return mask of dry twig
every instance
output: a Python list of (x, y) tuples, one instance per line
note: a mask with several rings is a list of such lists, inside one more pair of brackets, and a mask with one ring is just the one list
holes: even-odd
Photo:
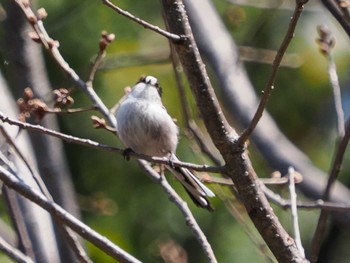
[(293, 15), (290, 22), (289, 27), (280, 47), (277, 53), (272, 66), (271, 72), (266, 85), (262, 93), (262, 96), (256, 112), (248, 127), (244, 130), (239, 139), (239, 143), (243, 145), (248, 139), (254, 130), (263, 114), (265, 108), (268, 100), (271, 93), (274, 88), (274, 85), (278, 70), (283, 57), (294, 35), (295, 29), (299, 19), (304, 9), (304, 5), (309, 1), (307, 0), (297, 0)]
[(294, 168), (290, 167), (288, 172), (289, 178), (289, 188), (291, 204), (291, 212), (293, 229), (295, 242), (298, 249), (303, 258), (305, 258), (305, 253), (304, 249), (302, 245), (300, 233), (298, 218), (297, 209), (297, 196), (295, 188), (295, 180), (294, 176), (295, 172)]
[(178, 42), (180, 42), (183, 38), (183, 36), (176, 35), (159, 28), (158, 26), (155, 26), (135, 16), (115, 5), (108, 0), (102, 0), (103, 4), (104, 4), (113, 10), (122, 15), (139, 24), (146, 28), (158, 33), (173, 41)]

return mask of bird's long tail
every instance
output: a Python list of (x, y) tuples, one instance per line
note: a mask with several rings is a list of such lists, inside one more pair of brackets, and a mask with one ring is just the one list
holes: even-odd
[[(167, 169), (169, 169), (180, 182), (187, 192), (195, 204), (200, 207), (204, 208), (210, 211), (214, 210), (211, 204), (206, 197), (214, 197), (215, 195), (211, 190), (202, 183), (186, 168), (178, 167), (172, 167), (169, 165), (167, 165)], [(174, 154), (171, 160), (179, 160)]]

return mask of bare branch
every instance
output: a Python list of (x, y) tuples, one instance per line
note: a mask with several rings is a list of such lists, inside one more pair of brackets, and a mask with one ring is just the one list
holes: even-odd
[[(300, 209), (310, 209), (314, 210), (315, 209), (319, 209), (336, 212), (349, 212), (350, 210), (350, 205), (341, 203), (333, 202), (326, 202), (322, 200), (315, 200), (317, 201), (302, 202), (298, 202), (296, 206)], [(279, 195), (275, 193), (271, 190), (265, 186), (262, 186), (263, 190), (265, 194), (268, 198), (270, 200), (284, 209), (291, 208), (291, 202), (288, 200), (284, 199)]]
[(19, 250), (12, 246), (8, 243), (1, 237), (0, 238), (0, 250), (9, 257), (15, 261), (19, 263), (34, 263), (34, 261), (29, 257), (25, 255)]
[(183, 38), (183, 36), (181, 36), (174, 34), (168, 32), (143, 20), (139, 18), (120, 8), (112, 3), (108, 0), (102, 0), (103, 4), (104, 4), (113, 10), (122, 15), (139, 24), (146, 28), (158, 33), (173, 41), (178, 42), (180, 42)]
[(174, 202), (183, 214), (187, 224), (191, 229), (194, 233), (197, 239), (206, 255), (210, 263), (216, 263), (217, 261), (215, 257), (214, 253), (205, 235), (199, 226), (194, 217), (186, 202), (184, 202), (181, 198), (176, 192), (169, 184), (164, 176), (160, 175), (147, 163), (145, 161), (139, 160), (139, 163), (142, 169), (144, 169), (152, 179), (160, 185), (167, 194), (172, 202)]
[(239, 139), (239, 143), (243, 144), (247, 141), (249, 137), (253, 132), (263, 114), (265, 108), (268, 100), (271, 93), (274, 88), (274, 85), (278, 70), (283, 57), (294, 35), (295, 29), (299, 19), (304, 9), (304, 5), (309, 1), (307, 0), (297, 0), (293, 16), (292, 16), (287, 32), (277, 53), (273, 63), (271, 72), (266, 85), (262, 93), (262, 96), (256, 112), (248, 127), (244, 130)]
[[(39, 125), (35, 125), (18, 121), (13, 119), (6, 116), (0, 111), (0, 120), (9, 124), (18, 126), (22, 129), (26, 129), (34, 131), (43, 133), (63, 140), (67, 142), (82, 145), (115, 153), (122, 155), (124, 154), (124, 149), (122, 149), (102, 144), (95, 141), (89, 139), (85, 139), (66, 134), (48, 129)], [(194, 170), (200, 171), (204, 171), (216, 173), (220, 173), (224, 171), (225, 167), (223, 166), (216, 166), (200, 165), (184, 162), (176, 161), (172, 161), (173, 167), (182, 167)], [(163, 157), (154, 157), (136, 153), (132, 151), (128, 156), (138, 159), (143, 159), (151, 162), (163, 164), (169, 164), (170, 159)]]
[(0, 166), (0, 180), (6, 185), (17, 192), (21, 195), (27, 198), (41, 207), (50, 213), (54, 217), (60, 220), (66, 225), (76, 232), (81, 236), (112, 257), (122, 262), (130, 262), (135, 263), (140, 261), (136, 259), (120, 248), (105, 237), (102, 236), (92, 229), (74, 217), (61, 207), (55, 203), (49, 200), (42, 194), (36, 190), (22, 183), (17, 177)]
[[(248, 156), (243, 145), (237, 143), (238, 135), (235, 131), (228, 123), (219, 104), (196, 44), (194, 40), (182, 0), (163, 0), (162, 2), (167, 26), (171, 32), (181, 35), (186, 35), (187, 37), (183, 44), (174, 45), (193, 93), (200, 112), (211, 138), (223, 157), (226, 163), (226, 169), (225, 174), (233, 180), (238, 193), (251, 219), (273, 253), (279, 262), (301, 262), (303, 259), (296, 247), (293, 240), (284, 229), (278, 220), (261, 189), (255, 172), (252, 167)], [(202, 5), (203, 1), (194, 1), (186, 0), (186, 7), (190, 6), (195, 9)]]
[(295, 172), (294, 168), (290, 167), (288, 172), (289, 178), (289, 188), (291, 204), (291, 212), (293, 229), (294, 235), (294, 239), (297, 247), (301, 255), (305, 258), (305, 252), (301, 241), (299, 225), (298, 219), (297, 208), (297, 196), (295, 188), (295, 180), (294, 176)]
[(319, 37), (317, 40), (321, 54), (325, 56), (328, 62), (328, 73), (333, 92), (333, 96), (336, 113), (337, 117), (338, 135), (339, 139), (343, 137), (345, 132), (344, 115), (341, 99), (341, 92), (338, 77), (336, 65), (333, 59), (331, 52), (335, 44), (335, 39), (332, 34), (329, 28), (325, 25), (317, 26)]

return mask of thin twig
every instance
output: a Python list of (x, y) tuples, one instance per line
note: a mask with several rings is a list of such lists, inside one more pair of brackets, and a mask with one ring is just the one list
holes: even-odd
[(102, 0), (103, 4), (107, 6), (118, 13), (141, 25), (146, 28), (158, 33), (175, 42), (180, 42), (183, 38), (183, 37), (169, 32), (151, 24), (137, 17), (126, 11), (115, 5), (108, 0)]
[(89, 227), (76, 218), (65, 210), (60, 206), (53, 202), (47, 199), (43, 194), (27, 185), (23, 184), (17, 177), (2, 167), (0, 165), (0, 180), (6, 185), (20, 194), (38, 205), (50, 213), (54, 217), (62, 221), (66, 225), (68, 226), (77, 233), (103, 251), (115, 259), (124, 262), (131, 262), (135, 263), (141, 262), (135, 258), (110, 241), (106, 237), (102, 236), (94, 230)]
[(24, 254), (19, 250), (8, 243), (1, 237), (0, 238), (0, 250), (9, 257), (15, 261), (19, 263), (34, 263), (34, 261), (29, 257)]
[(341, 99), (341, 94), (339, 82), (338, 78), (336, 65), (330, 53), (327, 57), (328, 61), (328, 72), (330, 80), (331, 85), (333, 89), (333, 93), (335, 108), (337, 116), (337, 121), (339, 138), (341, 138), (344, 136), (345, 132), (344, 112), (343, 111)]
[[(348, 120), (345, 132), (345, 135), (341, 139), (337, 146), (336, 153), (332, 166), (330, 174), (324, 194), (323, 199), (325, 201), (329, 200), (331, 189), (337, 178), (340, 172), (342, 165), (344, 156), (350, 137), (350, 120)], [(329, 216), (329, 211), (322, 210), (320, 215), (316, 229), (313, 237), (311, 249), (311, 262), (316, 262), (318, 257), (319, 252), (321, 245), (322, 239), (324, 235), (326, 227), (327, 220)]]
[(332, 34), (331, 30), (325, 25), (318, 25), (317, 29), (319, 37), (316, 41), (319, 47), (320, 53), (326, 57), (328, 64), (328, 73), (333, 92), (334, 103), (337, 117), (338, 135), (339, 139), (343, 137), (345, 132), (344, 115), (341, 98), (341, 92), (338, 77), (336, 65), (333, 59), (332, 52), (333, 47), (334, 49), (335, 43), (335, 39)]
[(216, 263), (217, 261), (215, 257), (214, 252), (211, 247), (205, 235), (199, 226), (194, 217), (186, 202), (182, 200), (180, 196), (176, 192), (170, 185), (164, 176), (162, 176), (159, 174), (147, 163), (145, 161), (139, 160), (140, 165), (148, 174), (152, 179), (162, 186), (164, 190), (168, 195), (171, 201), (175, 203), (183, 214), (187, 224), (191, 229), (194, 233), (208, 259), (212, 263)]
[(46, 108), (45, 113), (50, 114), (72, 114), (86, 112), (97, 110), (96, 106), (92, 106), (92, 107), (85, 108), (81, 108), (67, 109), (63, 110), (59, 108), (51, 109), (47, 109)]
[[(39, 125), (35, 125), (15, 120), (6, 116), (0, 111), (0, 120), (9, 124), (18, 126), (22, 129), (26, 129), (34, 131), (43, 133), (63, 140), (67, 142), (86, 146), (97, 149), (100, 149), (122, 155), (124, 154), (124, 149), (122, 149), (106, 145), (89, 139), (85, 139), (69, 135), (46, 128)], [(175, 167), (182, 167), (198, 171), (204, 171), (216, 173), (220, 173), (226, 168), (223, 166), (216, 166), (200, 165), (184, 162), (176, 161), (172, 161), (172, 165)], [(169, 164), (169, 159), (164, 157), (154, 157), (136, 153), (130, 151), (129, 156), (133, 158), (146, 160), (150, 162), (162, 164)]]
[(278, 70), (283, 57), (294, 35), (295, 29), (299, 19), (304, 9), (304, 5), (309, 1), (307, 0), (297, 0), (293, 15), (289, 24), (287, 32), (279, 49), (273, 62), (272, 69), (266, 85), (263, 91), (261, 99), (256, 112), (248, 127), (246, 128), (240, 136), (238, 142), (243, 145), (248, 139), (253, 132), (263, 114), (265, 108), (268, 100), (271, 93), (274, 88), (274, 85)]
[(295, 171), (294, 168), (290, 167), (288, 171), (289, 179), (289, 188), (291, 204), (291, 212), (293, 229), (294, 237), (295, 242), (298, 249), (303, 258), (305, 258), (305, 251), (302, 245), (302, 241), (301, 240), (299, 224), (298, 220), (297, 205), (297, 196), (295, 188), (295, 184), (294, 175)]
[(93, 63), (92, 64), (90, 72), (88, 76), (87, 83), (91, 83), (92, 84), (94, 80), (95, 75), (106, 53), (104, 48), (103, 50), (100, 49)]
[[(222, 185), (234, 186), (234, 182), (232, 182), (232, 180), (228, 178), (217, 177), (208, 175), (199, 175), (198, 178), (203, 182), (210, 184), (212, 183)], [(259, 178), (257, 179), (265, 185), (283, 185), (288, 183), (289, 181), (287, 176), (284, 176), (280, 178)], [(296, 183), (300, 183), (301, 181), (298, 182), (296, 179)]]
[[(339, 212), (349, 212), (350, 210), (350, 205), (348, 204), (339, 203), (333, 202), (328, 202), (321, 200), (315, 200), (317, 201), (301, 202), (297, 202), (297, 207), (300, 209), (304, 209), (311, 210), (320, 209), (328, 211)], [(275, 193), (264, 185), (262, 185), (263, 190), (268, 199), (278, 205), (283, 209), (287, 209), (291, 208), (291, 204), (290, 200), (287, 200), (283, 198), (278, 194)]]

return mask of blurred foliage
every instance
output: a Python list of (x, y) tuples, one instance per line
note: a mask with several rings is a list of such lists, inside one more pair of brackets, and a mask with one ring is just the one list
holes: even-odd
[[(83, 220), (90, 226), (144, 262), (162, 262), (158, 247), (170, 240), (184, 248), (188, 254), (190, 262), (206, 262), (202, 251), (180, 212), (168, 199), (161, 189), (140, 170), (135, 161), (127, 161), (121, 156), (72, 144), (64, 144), (83, 214)], [(328, 81), (326, 60), (319, 53), (315, 43), (317, 20), (319, 15), (329, 23), (337, 39), (334, 55), (339, 69), (339, 77), (343, 91), (349, 84), (349, 46), (340, 44), (345, 40), (342, 32), (322, 10), (309, 12), (307, 8), (297, 28), (296, 36), (288, 50), (302, 59), (302, 66), (295, 68), (281, 68), (276, 84), (268, 105), (268, 109), (282, 129), (293, 142), (306, 152), (316, 165), (328, 172), (335, 141), (335, 116), (330, 85)], [(168, 43), (165, 39), (125, 18), (104, 6), (101, 1), (75, 0), (39, 1), (38, 6), (46, 9), (49, 14), (45, 22), (49, 34), (60, 42), (60, 51), (69, 64), (85, 79), (89, 71), (91, 62), (98, 50), (98, 43), (101, 31), (105, 30), (116, 35), (116, 40), (107, 50), (109, 59), (119, 55), (132, 57), (143, 52), (168, 51)], [(239, 45), (275, 50), (280, 46), (293, 10), (263, 9), (234, 5), (221, 0), (215, 0), (215, 4), (229, 30)], [(216, 210), (213, 214), (203, 211), (189, 204), (212, 245), (220, 262), (268, 262), (217, 197), (214, 201)], [(164, 90), (164, 103), (171, 115), (175, 117), (182, 127), (181, 110), (170, 61), (143, 65), (101, 70), (97, 74), (94, 87), (108, 107), (112, 107), (124, 94), (124, 88), (133, 85), (141, 75), (155, 75), (160, 81)], [(63, 132), (111, 145), (123, 147), (115, 136), (105, 131), (93, 130), (90, 118), (93, 112), (59, 117)], [(159, 1), (139, 1), (116, 1), (120, 7), (156, 25), (164, 28)], [(246, 67), (257, 92), (263, 89), (271, 69), (271, 64), (247, 62)], [(53, 88), (65, 87), (73, 88), (73, 84), (46, 53), (46, 63)], [(203, 159), (192, 147), (194, 143), (188, 139), (182, 129), (178, 154), (183, 161), (202, 163)], [(318, 212), (302, 211), (299, 216), (302, 223), (302, 236), (309, 245)], [(251, 155), (258, 174), (266, 177), (271, 171), (262, 158), (253, 148)], [(88, 243), (88, 249), (94, 262), (114, 262), (110, 258)], [(77, 107), (90, 106), (90, 100), (76, 88), (73, 93)], [(276, 212), (287, 230), (291, 231), (290, 214), (275, 207)], [(169, 175), (170, 182), (185, 200), (190, 201), (178, 183)], [(221, 197), (239, 207), (236, 201), (227, 196), (227, 189), (216, 186), (215, 191), (226, 193)], [(344, 108), (349, 109), (349, 92), (344, 92)], [(190, 106), (198, 119), (193, 100), (188, 92)], [(286, 189), (275, 189), (287, 196)], [(242, 212), (243, 219), (250, 224), (246, 215)], [(251, 231), (257, 236), (256, 230), (250, 225)], [(350, 181), (344, 176), (344, 182)]]

